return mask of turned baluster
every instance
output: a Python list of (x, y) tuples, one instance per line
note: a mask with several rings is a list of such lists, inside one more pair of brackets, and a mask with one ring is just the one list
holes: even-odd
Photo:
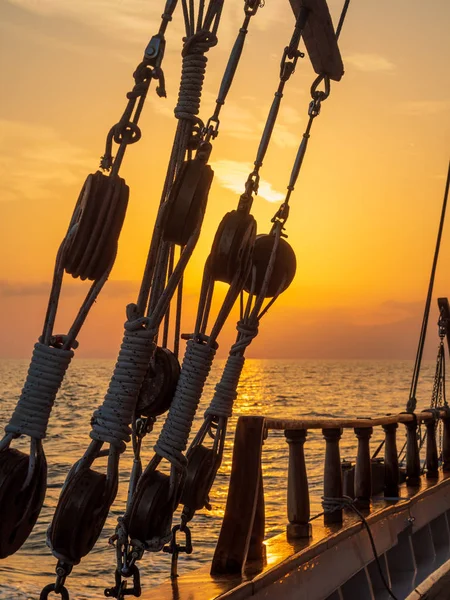
[[(425, 421), (426, 429), (426, 477), (429, 479), (438, 477), (438, 456), (436, 436), (436, 421), (433, 415)], [(427, 413), (425, 409), (424, 413)]]
[(417, 430), (417, 420), (415, 419), (411, 422), (406, 423), (407, 433), (406, 467), (406, 484), (409, 486), (416, 486), (420, 485), (420, 460)]
[(341, 508), (332, 511), (327, 504), (327, 499), (342, 498), (342, 478), (340, 460), (339, 442), (342, 434), (342, 429), (338, 428), (322, 429), (323, 435), (326, 441), (325, 463), (324, 470), (324, 524), (341, 523), (343, 518), (343, 512)]
[(385, 451), (384, 455), (385, 471), (385, 478), (384, 497), (398, 497), (399, 491), (399, 469), (397, 448), (396, 439), (396, 431), (398, 427), (397, 423), (382, 425), (385, 432)]
[(443, 472), (450, 472), (450, 416), (442, 419), (443, 427), (442, 455), (442, 466)]
[(373, 431), (373, 427), (366, 427), (364, 428), (359, 427), (353, 428), (358, 440), (358, 446), (357, 459), (355, 469), (355, 497), (357, 505), (361, 508), (368, 508), (370, 505), (372, 486), (371, 465), (370, 446), (370, 441)]
[(308, 483), (304, 452), (304, 445), (307, 434), (307, 430), (286, 430), (285, 434), (289, 447), (288, 485), (287, 498), (288, 523), (287, 528), (287, 532), (288, 538), (307, 538), (311, 536), (311, 524), (309, 523), (310, 513), (310, 504)]

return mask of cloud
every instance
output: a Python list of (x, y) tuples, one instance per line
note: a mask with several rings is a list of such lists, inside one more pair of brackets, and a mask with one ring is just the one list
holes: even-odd
[(377, 54), (370, 54), (356, 53), (345, 57), (346, 64), (350, 64), (358, 70), (365, 72), (390, 72), (395, 70), (395, 66), (389, 59)]
[[(29, 282), (19, 281), (13, 282), (0, 280), (0, 297), (4, 298), (27, 297), (48, 297), (50, 293), (51, 282)], [(126, 281), (108, 281), (103, 290), (102, 294), (111, 298), (122, 297), (138, 291), (138, 282)], [(88, 282), (83, 286), (78, 284), (66, 281), (63, 285), (63, 292), (64, 296), (75, 297), (84, 297), (86, 293), (86, 286), (91, 284)]]
[(435, 115), (441, 113), (450, 111), (450, 100), (424, 100), (422, 101), (411, 101), (405, 102), (400, 105), (400, 109), (402, 113), (412, 116)]
[(53, 129), (38, 125), (15, 121), (0, 120), (0, 201), (10, 201), (23, 199), (35, 201), (49, 197), (53, 184), (77, 185), (85, 172), (91, 170), (93, 158), (84, 149), (74, 146), (62, 138)]
[[(215, 176), (223, 187), (239, 194), (243, 193), (246, 180), (253, 167), (250, 163), (245, 163), (229, 160), (222, 160), (215, 162), (212, 166), (215, 172)], [(270, 202), (281, 202), (286, 195), (274, 189), (268, 181), (261, 179), (259, 187), (258, 196)]]
[[(78, 0), (74, 2), (70, 0), (9, 0), (9, 3), (31, 12), (44, 16), (61, 17), (80, 22), (94, 29), (108, 30), (116, 34), (126, 34), (129, 41), (141, 41), (146, 38), (160, 20), (161, 10), (159, 3), (142, 0), (92, 0)], [(130, 32), (139, 37), (133, 37), (129, 37)]]

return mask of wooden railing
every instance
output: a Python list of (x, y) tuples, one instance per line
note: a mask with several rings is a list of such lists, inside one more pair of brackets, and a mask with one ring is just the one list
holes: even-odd
[[(211, 569), (211, 575), (241, 573), (247, 561), (262, 559), (264, 554), (263, 544), (265, 525), (264, 495), (261, 462), (263, 442), (270, 430), (283, 430), (289, 447), (287, 494), (287, 538), (309, 538), (313, 526), (310, 521), (310, 500), (304, 448), (308, 430), (321, 429), (325, 440), (325, 452), (323, 486), (324, 497), (328, 499), (340, 499), (343, 495), (343, 471), (340, 455), (340, 439), (344, 429), (352, 429), (357, 439), (357, 452), (353, 485), (347, 485), (345, 491), (354, 498), (356, 506), (361, 510), (370, 510), (371, 499), (374, 493), (382, 493), (387, 499), (399, 496), (400, 472), (398, 459), (397, 434), (399, 423), (406, 426), (406, 487), (420, 487), (422, 470), (418, 434), (418, 427), (422, 422), (426, 428), (425, 477), (429, 479), (438, 478), (439, 466), (436, 433), (438, 420), (443, 422), (442, 457), (442, 471), (450, 472), (450, 410), (437, 410), (427, 410), (416, 414), (404, 413), (375, 418), (318, 418), (280, 419), (267, 417), (245, 416), (239, 418), (236, 430), (229, 490), (224, 518)], [(374, 489), (372, 478), (375, 462), (371, 459), (370, 442), (374, 427), (381, 427), (384, 433), (384, 464), (377, 463), (377, 467), (384, 470), (380, 489)], [(325, 524), (342, 523), (343, 509), (328, 510), (325, 503), (323, 518)]]

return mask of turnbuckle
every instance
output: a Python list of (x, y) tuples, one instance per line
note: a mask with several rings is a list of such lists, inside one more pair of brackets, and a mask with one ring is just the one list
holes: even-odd
[[(170, 543), (163, 548), (163, 552), (168, 553), (172, 555), (171, 566), (171, 578), (174, 579), (178, 577), (177, 569), (178, 565), (178, 559), (179, 553), (191, 554), (193, 550), (192, 543), (191, 532), (184, 519), (181, 524), (175, 525), (172, 529), (172, 537)], [(177, 544), (176, 535), (177, 531), (184, 532), (186, 541), (184, 545)]]
[[(116, 569), (115, 578), (116, 585), (112, 588), (106, 588), (103, 594), (107, 597), (112, 597), (121, 600), (126, 596), (130, 596), (141, 597), (140, 571), (136, 565), (133, 565), (129, 570), (129, 574), (125, 575), (125, 573)], [(122, 579), (122, 576), (133, 578), (133, 588), (128, 588), (128, 582), (126, 579)]]

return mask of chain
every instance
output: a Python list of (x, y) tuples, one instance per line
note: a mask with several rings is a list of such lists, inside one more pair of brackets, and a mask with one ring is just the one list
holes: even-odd
[[(138, 567), (135, 563), (142, 558), (144, 548), (129, 541), (126, 525), (126, 517), (119, 517), (115, 535), (110, 538), (109, 543), (116, 547), (116, 559), (115, 586), (105, 590), (105, 596), (121, 599), (126, 595), (131, 595), (140, 596), (140, 575)], [(156, 419), (152, 417), (142, 417), (137, 419), (133, 419), (133, 447), (134, 457), (128, 491), (127, 508), (129, 508), (133, 494), (142, 471), (141, 450), (143, 440), (146, 435), (152, 431), (154, 423)], [(129, 589), (127, 579), (133, 577), (133, 587)]]
[[(127, 93), (128, 103), (119, 121), (109, 131), (106, 142), (105, 154), (101, 158), (100, 166), (103, 170), (110, 171), (114, 174), (118, 174), (127, 146), (138, 142), (141, 137), (141, 131), (138, 124), (152, 78), (158, 80), (156, 92), (159, 97), (166, 97), (164, 74), (161, 67), (164, 56), (166, 43), (164, 35), (168, 24), (171, 20), (178, 0), (168, 0), (161, 18), (161, 23), (158, 33), (152, 37), (145, 50), (143, 59), (133, 74), (135, 83), (131, 91)], [(119, 146), (115, 159), (112, 155), (112, 145), (114, 141)]]

